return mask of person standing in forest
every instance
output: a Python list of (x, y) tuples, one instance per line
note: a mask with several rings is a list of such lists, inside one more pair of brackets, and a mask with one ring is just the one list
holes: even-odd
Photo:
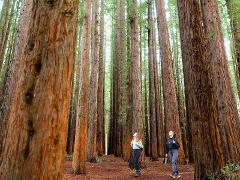
[(141, 173), (139, 160), (141, 153), (143, 149), (142, 136), (136, 132), (135, 134), (134, 132), (133, 138), (131, 142), (131, 146), (133, 150), (132, 153), (132, 158), (133, 166), (136, 172), (135, 176), (137, 177), (141, 176)]
[(178, 155), (178, 150), (180, 146), (176, 138), (176, 136), (175, 132), (171, 131), (169, 131), (169, 137), (166, 142), (166, 148), (167, 152), (166, 156), (170, 156), (169, 157), (172, 163), (172, 174), (170, 176), (174, 178), (180, 178), (181, 176), (180, 177), (177, 165)]

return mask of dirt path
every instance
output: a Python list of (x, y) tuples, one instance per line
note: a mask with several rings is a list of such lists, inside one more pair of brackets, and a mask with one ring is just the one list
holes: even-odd
[[(66, 161), (65, 166), (65, 172), (64, 179), (67, 180), (104, 180), (108, 179), (117, 180), (127, 180), (136, 179), (134, 176), (134, 172), (128, 168), (128, 163), (124, 162), (122, 159), (111, 156), (104, 156), (103, 158), (103, 162), (94, 164), (92, 163), (87, 163), (87, 175), (77, 175), (72, 174), (71, 163), (71, 161)], [(168, 165), (165, 165), (161, 162), (163, 161), (153, 162), (146, 160), (146, 168), (142, 170), (142, 176), (137, 179), (146, 180), (172, 180), (172, 179), (169, 175), (171, 171), (171, 167), (168, 163)], [(181, 180), (194, 180), (193, 175), (194, 177), (193, 171), (193, 167), (189, 165), (182, 165), (184, 166), (179, 166), (181, 176), (182, 176)]]

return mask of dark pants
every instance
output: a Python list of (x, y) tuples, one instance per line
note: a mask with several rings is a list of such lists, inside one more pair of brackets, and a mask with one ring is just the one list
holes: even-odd
[(173, 149), (169, 151), (169, 155), (172, 163), (172, 174), (176, 176), (179, 174), (179, 173), (177, 165), (178, 155), (178, 150), (177, 149)]
[(139, 171), (140, 170), (140, 166), (139, 159), (141, 154), (141, 150), (139, 149), (133, 149), (133, 165), (136, 171)]

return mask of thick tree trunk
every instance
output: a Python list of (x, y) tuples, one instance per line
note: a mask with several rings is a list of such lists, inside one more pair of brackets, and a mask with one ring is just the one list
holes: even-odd
[[(185, 85), (187, 106), (187, 112), (191, 125), (193, 154), (195, 163), (195, 179), (204, 179), (208, 177), (209, 173), (219, 173), (220, 169), (224, 166), (226, 162), (234, 162), (238, 158), (239, 163), (239, 155), (234, 153), (236, 159), (226, 158), (232, 152), (228, 149), (225, 149), (226, 145), (230, 146), (234, 144), (236, 151), (240, 143), (235, 140), (239, 139), (238, 133), (235, 131), (236, 125), (227, 126), (228, 119), (224, 120), (221, 120), (219, 114), (218, 102), (223, 97), (219, 97), (217, 87), (215, 85), (215, 79), (216, 67), (212, 67), (212, 60), (208, 53), (208, 49), (211, 49), (205, 45), (210, 42), (203, 30), (199, 0), (194, 0), (188, 1), (184, 0), (178, 0), (179, 13), (179, 17), (183, 58)], [(228, 144), (223, 137), (222, 128), (226, 127), (231, 131), (226, 133), (229, 135)], [(211, 14), (215, 12), (211, 10)], [(225, 98), (227, 97), (225, 93)]]
[(72, 167), (73, 165), (73, 171), (77, 174), (85, 174), (86, 172), (87, 149), (87, 140), (88, 118), (88, 111), (89, 83), (89, 76), (90, 54), (90, 45), (91, 37), (90, 39), (91, 31), (91, 25), (90, 21), (91, 9), (91, 0), (86, 0), (84, 3), (85, 7), (84, 26), (83, 42), (84, 42), (83, 46), (83, 50), (81, 64), (80, 68), (81, 68), (79, 76), (80, 79), (79, 82), (80, 83), (79, 88), (78, 94), (79, 100), (77, 108), (76, 106), (77, 114), (76, 127), (75, 142), (74, 147), (73, 162)]
[(122, 147), (121, 143), (122, 139), (122, 134), (121, 130), (122, 126), (122, 120), (121, 113), (123, 109), (122, 103), (123, 89), (123, 78), (122, 80), (123, 74), (123, 64), (125, 57), (124, 36), (125, 10), (124, 11), (125, 6), (124, 2), (119, 0), (117, 0), (116, 3), (116, 9), (115, 20), (116, 18), (115, 25), (115, 51), (114, 67), (113, 65), (114, 71), (114, 75), (113, 73), (114, 79), (113, 85), (114, 93), (114, 102), (113, 107), (114, 113), (113, 111), (114, 116), (115, 128), (114, 152), (115, 156), (121, 156), (122, 152), (121, 151)]
[(88, 159), (92, 162), (96, 162), (97, 155), (96, 146), (96, 142), (97, 122), (97, 100), (98, 84), (99, 64), (99, 34), (98, 30), (99, 20), (98, 21), (99, 15), (99, 2), (98, 0), (94, 0), (93, 3), (93, 24), (94, 26), (93, 31), (94, 31), (92, 39), (94, 43), (91, 44), (93, 45), (92, 50), (91, 68), (90, 83), (89, 106), (89, 118), (88, 139), (88, 147), (87, 145), (88, 153)]
[(141, 82), (140, 63), (140, 59), (139, 54), (140, 56), (139, 47), (139, 32), (137, 16), (137, 4), (136, 0), (131, 0), (130, 9), (131, 10), (130, 23), (131, 51), (131, 74), (132, 100), (132, 104), (133, 132), (137, 132), (143, 135), (143, 123), (142, 113), (141, 92)]
[(104, 56), (104, 0), (101, 0), (101, 13), (100, 18), (101, 16), (100, 29), (100, 39), (99, 58), (99, 68), (98, 87), (98, 94), (97, 99), (98, 97), (98, 103), (97, 108), (98, 106), (97, 113), (97, 118), (98, 116), (97, 123), (97, 152), (99, 156), (102, 156), (103, 155), (105, 150), (104, 141), (105, 136), (104, 129), (104, 77), (105, 73), (104, 69), (105, 65)]
[(21, 63), (18, 70), (18, 75), (22, 75), (16, 83), (16, 90), (13, 97), (15, 101), (11, 106), (5, 144), (0, 167), (0, 171), (1, 179), (24, 179), (29, 176), (33, 179), (61, 179), (63, 174), (63, 163), (65, 159), (66, 134), (67, 130), (67, 121), (69, 110), (71, 91), (72, 74), (75, 55), (77, 16), (78, 1), (62, 2), (56, 3), (51, 1), (47, 3), (42, 1), (33, 4), (30, 13), (31, 16), (28, 34), (26, 34), (27, 44), (20, 60)]
[(232, 85), (229, 72), (226, 54), (224, 46), (223, 34), (222, 34), (219, 15), (217, 1), (213, 0), (211, 1), (201, 1), (204, 26), (205, 32), (207, 38), (208, 57), (211, 64), (214, 69), (214, 77), (213, 81), (216, 95), (217, 99), (218, 117), (219, 122), (218, 122), (220, 133), (220, 137), (222, 141), (223, 155), (224, 159), (223, 164), (229, 161), (238, 163), (240, 159), (239, 153), (240, 149), (240, 140), (239, 142), (240, 134), (240, 122), (238, 116), (237, 108), (236, 104)]
[(152, 8), (152, 0), (148, 0), (148, 49), (149, 69), (149, 96), (150, 116), (150, 154), (151, 160), (158, 160), (157, 141), (157, 139), (156, 116), (157, 118), (156, 113), (157, 109), (156, 104), (156, 97), (155, 78), (155, 65), (154, 61), (156, 61), (154, 58), (153, 53), (154, 55), (153, 38), (153, 27)]
[[(19, 25), (18, 29), (18, 33), (16, 34), (16, 38), (14, 43), (15, 45), (14, 47), (13, 58), (10, 65), (9, 69), (7, 72), (4, 83), (0, 90), (1, 95), (0, 96), (0, 107), (1, 105), (0, 114), (0, 121), (1, 119), (0, 128), (0, 155), (2, 155), (2, 151), (4, 146), (4, 141), (5, 135), (7, 128), (7, 122), (8, 122), (11, 105), (11, 103), (13, 100), (13, 96), (15, 92), (16, 81), (19, 79), (19, 74), (18, 72), (20, 64), (20, 60), (23, 54), (24, 50), (25, 49), (21, 47), (25, 47), (27, 43), (27, 38), (26, 38), (29, 27), (31, 15), (31, 11), (32, 4), (29, 0), (25, 0), (22, 7)], [(0, 161), (1, 163), (1, 158)]]
[(165, 8), (163, 0), (156, 0), (157, 14), (158, 21), (159, 41), (161, 54), (162, 66), (163, 87), (164, 103), (164, 114), (166, 126), (166, 131), (168, 134), (168, 131), (172, 130), (177, 133), (177, 138), (179, 142), (181, 145), (179, 151), (179, 161), (183, 163), (184, 161), (184, 153), (183, 149), (182, 136), (179, 119), (178, 104), (177, 100), (176, 89), (174, 81), (172, 65), (172, 57), (171, 53), (170, 46), (166, 16)]

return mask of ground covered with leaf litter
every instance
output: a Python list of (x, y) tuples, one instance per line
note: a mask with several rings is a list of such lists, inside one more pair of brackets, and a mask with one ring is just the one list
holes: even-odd
[[(173, 179), (169, 176), (171, 171), (171, 165), (169, 164), (166, 165), (162, 163), (163, 161), (161, 160), (153, 162), (148, 160), (147, 158), (145, 161), (146, 166), (147, 167), (142, 170), (142, 176), (138, 178), (134, 178), (134, 171), (129, 169), (128, 167), (128, 163), (123, 161), (122, 159), (112, 156), (103, 156), (102, 161), (99, 163), (87, 163), (87, 174), (85, 175), (74, 175), (72, 172), (72, 164), (71, 160), (66, 161), (65, 164), (65, 171), (64, 180), (104, 180), (108, 179), (117, 180), (129, 180), (133, 179), (152, 180), (169, 180)], [(194, 178), (194, 170), (192, 166), (190, 165), (180, 165), (179, 168), (182, 180), (193, 180)]]

